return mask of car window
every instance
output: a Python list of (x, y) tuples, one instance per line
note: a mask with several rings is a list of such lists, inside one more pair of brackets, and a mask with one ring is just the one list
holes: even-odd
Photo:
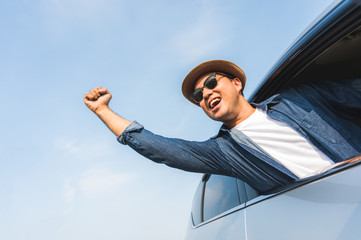
[(205, 186), (204, 199), (203, 208), (204, 206), (203, 212), (204, 222), (240, 204), (240, 199), (239, 201), (236, 179), (229, 177), (217, 175), (211, 175), (209, 179), (206, 181)]
[(191, 215), (192, 215), (193, 224), (196, 225), (200, 224), (202, 221), (202, 203), (204, 182), (203, 178), (200, 184), (199, 184), (193, 199), (192, 211)]
[(238, 190), (240, 201), (241, 203), (245, 203), (247, 200), (247, 196), (244, 182), (238, 179), (237, 180), (237, 184)]
[(257, 197), (258, 195), (259, 197), (259, 193), (254, 189), (246, 183), (244, 183), (247, 196), (247, 199), (250, 200)]
[(194, 196), (191, 215), (194, 226), (196, 226), (203, 222), (208, 220), (240, 204), (259, 196), (258, 192), (251, 187), (247, 184), (240, 180), (230, 177), (218, 175), (209, 175), (207, 174), (203, 176), (202, 180), (199, 185)]
[(240, 199), (241, 203), (243, 203), (259, 196), (259, 193), (254, 189), (246, 183), (238, 179), (237, 178), (237, 182)]

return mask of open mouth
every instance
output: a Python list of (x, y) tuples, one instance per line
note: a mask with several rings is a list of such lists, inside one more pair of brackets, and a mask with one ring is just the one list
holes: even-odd
[(209, 102), (209, 106), (212, 110), (214, 108), (220, 103), (221, 99), (222, 98), (217, 97), (213, 99)]

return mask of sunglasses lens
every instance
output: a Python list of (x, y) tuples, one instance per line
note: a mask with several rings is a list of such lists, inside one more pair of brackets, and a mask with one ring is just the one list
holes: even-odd
[(204, 84), (205, 87), (209, 89), (214, 89), (217, 85), (217, 80), (215, 76), (209, 79), (207, 79), (207, 80)]
[[(216, 74), (215, 73), (208, 77), (205, 82), (203, 86), (207, 88), (208, 89), (213, 89), (217, 86), (217, 82), (218, 83), (216, 78)], [(195, 90), (190, 97), (194, 102), (199, 103), (202, 101), (203, 97), (203, 93), (202, 88), (199, 88)]]
[(203, 93), (201, 89), (197, 89), (192, 93), (191, 98), (191, 99), (197, 103), (199, 103), (203, 98)]

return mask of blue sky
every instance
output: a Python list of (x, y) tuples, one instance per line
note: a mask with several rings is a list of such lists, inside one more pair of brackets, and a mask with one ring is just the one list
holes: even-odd
[(123, 117), (140, 122), (148, 129), (162, 135), (193, 140), (205, 140), (216, 133), (220, 124), (207, 119), (200, 110), (182, 97), (180, 86), (184, 76), (195, 66), (204, 61), (214, 59), (224, 59), (232, 61), (242, 67), (247, 76), (245, 95), (250, 95), (255, 88), (281, 55), (309, 24), (331, 4), (331, 0), (260, 1), (242, 0), (233, 1), (207, 0), (184, 1), (50, 0), (19, 1), (0, 0), (0, 79), (2, 87), (1, 99), (0, 182), (0, 239), (20, 240), (85, 239), (91, 240), (134, 239), (183, 239), (189, 219), (193, 194), (202, 174), (188, 173), (156, 164), (143, 158), (126, 146), (120, 145), (99, 119), (86, 108), (82, 101), (83, 95), (92, 88), (99, 86), (107, 87), (113, 95), (110, 107)]

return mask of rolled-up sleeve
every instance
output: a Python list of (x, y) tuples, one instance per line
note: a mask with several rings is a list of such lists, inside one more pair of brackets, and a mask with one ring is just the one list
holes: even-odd
[(231, 175), (231, 170), (224, 169), (224, 166), (220, 167), (218, 163), (220, 156), (219, 150), (215, 151), (217, 144), (211, 139), (203, 142), (191, 141), (175, 138), (169, 138), (158, 135), (151, 132), (146, 129), (140, 124), (134, 120), (117, 139), (122, 144), (127, 145), (145, 157), (155, 162), (165, 164), (171, 167), (181, 169), (187, 171), (194, 172)]
[(144, 127), (144, 126), (135, 121), (134, 121), (129, 125), (128, 125), (126, 129), (124, 131), (117, 139), (121, 144), (126, 145), (127, 145), (127, 142), (132, 141), (133, 138), (131, 137), (130, 133), (133, 132), (141, 132)]

